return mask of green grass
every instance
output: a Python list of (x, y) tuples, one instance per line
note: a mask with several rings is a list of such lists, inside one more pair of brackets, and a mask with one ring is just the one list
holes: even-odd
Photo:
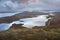
[(50, 26), (46, 27), (36, 27), (32, 29), (22, 28), (16, 28), (18, 29), (10, 28), (9, 30), (2, 32), (0, 32), (0, 40), (60, 40), (60, 27), (57, 27)]

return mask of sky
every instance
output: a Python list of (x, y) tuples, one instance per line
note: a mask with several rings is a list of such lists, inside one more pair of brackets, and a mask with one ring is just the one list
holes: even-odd
[(60, 0), (0, 0), (0, 12), (4, 12), (7, 11), (5, 12), (9, 11), (20, 12), (24, 11), (22, 12), (27, 11), (36, 11), (45, 10), (49, 10), (60, 11)]

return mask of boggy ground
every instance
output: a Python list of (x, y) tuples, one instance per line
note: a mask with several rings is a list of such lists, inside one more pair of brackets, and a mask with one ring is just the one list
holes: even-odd
[(38, 27), (37, 26), (31, 29), (25, 28), (21, 26), (17, 25), (13, 25), (9, 30), (0, 32), (0, 40), (60, 40), (60, 26), (50, 26)]

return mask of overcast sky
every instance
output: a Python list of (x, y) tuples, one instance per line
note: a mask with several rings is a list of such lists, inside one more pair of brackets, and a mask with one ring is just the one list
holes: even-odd
[(60, 9), (60, 0), (0, 0), (0, 12), (7, 11), (34, 11), (47, 10), (52, 10), (59, 11)]

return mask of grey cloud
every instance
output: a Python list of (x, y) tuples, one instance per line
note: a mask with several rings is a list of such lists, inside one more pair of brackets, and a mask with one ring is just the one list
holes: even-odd
[[(0, 11), (10, 11), (9, 10), (13, 11), (11, 10), (16, 11), (22, 11), (20, 10), (25, 11), (26, 10), (27, 12), (30, 8), (31, 11), (32, 9), (39, 10), (56, 10), (54, 11), (59, 10), (60, 10), (60, 1), (58, 0), (38, 0), (40, 1), (36, 3), (32, 2), (28, 2), (32, 0), (27, 1), (29, 0), (27, 0), (25, 1), (29, 3), (25, 4), (24, 5), (22, 1), (23, 1), (25, 0), (20, 1), (22, 0), (12, 0), (14, 1), (10, 0), (4, 0), (6, 1), (2, 0), (0, 3), (0, 9), (1, 7)], [(20, 3), (19, 4), (19, 2), (20, 2)], [(2, 5), (3, 5), (3, 6), (2, 7)], [(1, 9), (2, 9), (3, 10), (1, 10)]]

